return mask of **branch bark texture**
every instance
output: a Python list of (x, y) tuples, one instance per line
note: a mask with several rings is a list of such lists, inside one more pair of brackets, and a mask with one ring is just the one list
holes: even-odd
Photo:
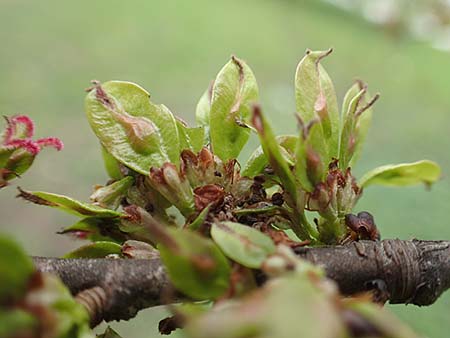
[[(301, 257), (313, 263), (324, 267), (328, 277), (335, 281), (343, 294), (350, 295), (383, 286), (383, 291), (390, 303), (409, 303), (421, 306), (433, 304), (444, 291), (450, 287), (450, 241), (392, 240), (377, 241), (360, 241), (344, 246), (337, 246), (310, 248), (297, 248), (296, 253)], [(95, 317), (93, 321), (93, 326), (103, 319), (107, 321), (132, 318), (141, 309), (162, 304), (161, 296), (170, 283), (161, 261), (157, 258), (147, 260), (133, 259), (64, 259), (36, 257), (34, 261), (39, 270), (56, 274), (60, 277), (74, 295), (80, 294), (81, 301)]]

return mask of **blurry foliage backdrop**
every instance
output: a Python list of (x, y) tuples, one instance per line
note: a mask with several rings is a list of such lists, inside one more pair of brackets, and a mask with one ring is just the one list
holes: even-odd
[[(28, 113), (37, 123), (38, 136), (51, 135), (61, 137), (67, 145), (61, 154), (48, 149), (40, 155), (31, 171), (22, 179), (14, 182), (28, 189), (53, 191), (84, 199), (90, 194), (93, 183), (104, 183), (106, 179), (96, 139), (91, 132), (84, 115), (84, 91), (92, 78), (103, 81), (114, 79), (134, 81), (145, 87), (151, 93), (153, 102), (166, 104), (175, 113), (192, 122), (196, 102), (211, 80), (233, 53), (250, 63), (258, 79), (264, 110), (272, 120), (278, 133), (295, 133), (293, 78), (296, 65), (307, 48), (318, 49), (335, 48), (334, 53), (323, 63), (334, 80), (340, 98), (356, 76), (368, 82), (371, 92), (380, 91), (382, 96), (375, 109), (374, 120), (362, 161), (355, 170), (357, 174), (383, 163), (412, 161), (424, 158), (435, 160), (443, 166), (444, 178), (429, 191), (421, 187), (403, 188), (372, 188), (365, 192), (360, 207), (373, 213), (383, 237), (438, 239), (450, 239), (450, 221), (448, 215), (450, 200), (450, 53), (432, 49), (428, 43), (416, 41), (406, 35), (391, 33), (367, 22), (359, 16), (318, 1), (268, 0), (238, 1), (179, 0), (167, 1), (103, 1), (0, 0), (0, 114)], [(55, 233), (75, 220), (49, 208), (40, 208), (15, 199), (15, 187), (0, 190), (0, 230), (12, 234), (34, 255), (60, 255), (77, 244)], [(393, 310), (419, 332), (430, 337), (445, 337), (450, 329), (448, 317), (450, 305), (450, 292), (429, 308), (390, 306)], [(162, 316), (161, 312), (146, 310), (133, 322), (113, 325), (126, 337), (157, 337), (155, 324)], [(247, 150), (247, 154), (256, 144), (255, 138)]]

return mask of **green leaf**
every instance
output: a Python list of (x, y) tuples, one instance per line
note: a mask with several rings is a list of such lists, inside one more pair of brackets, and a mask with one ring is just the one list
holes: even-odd
[(95, 205), (81, 202), (66, 196), (50, 193), (37, 191), (33, 192), (25, 191), (19, 188), (20, 192), (18, 196), (23, 198), (28, 201), (39, 205), (43, 205), (59, 209), (78, 216), (94, 216), (98, 217), (111, 218), (123, 216), (123, 213), (112, 210), (99, 207)]
[(0, 337), (23, 337), (20, 333), (31, 332), (37, 332), (39, 323), (37, 319), (31, 314), (20, 309), (8, 309), (5, 311), (0, 308)]
[(209, 239), (204, 238), (197, 234), (189, 231), (170, 228), (167, 230), (173, 242), (169, 245), (168, 243), (158, 245), (163, 263), (167, 269), (170, 278), (175, 287), (187, 295), (195, 299), (214, 299), (223, 295), (228, 288), (230, 273), (230, 267), (226, 258), (215, 244)]
[(199, 101), (196, 107), (196, 112), (195, 112), (197, 124), (201, 126), (209, 127), (210, 115), (211, 103), (212, 87), (210, 87), (204, 92)]
[(98, 188), (94, 192), (90, 197), (91, 201), (97, 205), (106, 208), (117, 209), (121, 201), (126, 194), (128, 190), (134, 183), (134, 178), (130, 176), (127, 176), (123, 178), (106, 186)]
[[(305, 124), (309, 123), (313, 119), (320, 118), (322, 129), (321, 137), (326, 141), (327, 151), (327, 158), (324, 158), (325, 162), (329, 162), (332, 157), (337, 157), (338, 152), (339, 132), (339, 114), (336, 95), (333, 84), (329, 76), (320, 63), (323, 58), (330, 54), (332, 50), (325, 51), (307, 51), (305, 56), (300, 62), (297, 67), (295, 78), (295, 89), (297, 110)], [(317, 145), (313, 144), (314, 151), (319, 152), (322, 145)]]
[(211, 230), (211, 235), (213, 239), (220, 248), (228, 257), (242, 265), (251, 268), (260, 268), (262, 264), (269, 255), (275, 252), (275, 245), (269, 237), (257, 230), (248, 226), (232, 222), (223, 222), (219, 223), (213, 223)]
[(353, 167), (360, 156), (364, 142), (370, 126), (372, 118), (372, 104), (379, 98), (378, 94), (371, 98), (367, 92), (367, 88), (362, 82), (357, 81), (347, 92), (344, 98), (342, 116), (343, 114), (343, 123), (340, 140), (339, 159), (339, 165), (341, 170), (345, 170), (349, 167)]
[(295, 178), (288, 164), (282, 154), (281, 147), (277, 142), (269, 123), (268, 123), (257, 105), (253, 109), (252, 124), (257, 131), (259, 136), (262, 148), (273, 170), (280, 180), (285, 192), (289, 195), (289, 201), (293, 210), (294, 219), (292, 223), (293, 230), (300, 239), (312, 239), (317, 236), (317, 232), (309, 223), (304, 214), (304, 199), (300, 197), (300, 192), (297, 186)]
[(34, 161), (35, 155), (30, 154), (29, 152), (23, 149), (17, 149), (10, 155), (5, 164), (4, 168), (12, 172), (10, 175), (6, 175), (5, 179), (8, 180), (14, 179), (23, 174), (30, 168)]
[(115, 159), (102, 145), (101, 147), (101, 151), (104, 163), (105, 169), (110, 178), (117, 180), (120, 180), (123, 176), (123, 175), (120, 169), (120, 162)]
[(255, 77), (251, 70), (242, 60), (233, 57), (222, 69), (217, 76), (213, 86), (212, 93), (210, 116), (210, 133), (211, 143), (214, 154), (224, 161), (237, 158), (242, 149), (248, 140), (251, 131), (247, 125), (250, 117), (251, 104), (255, 102), (258, 98), (258, 89)]
[(73, 235), (80, 239), (87, 239), (93, 242), (104, 241), (113, 241), (119, 243), (123, 242), (126, 238), (125, 239), (125, 234), (120, 231), (119, 227), (120, 221), (115, 219), (98, 217), (87, 217), (64, 229), (58, 234), (66, 234)]
[(24, 292), (29, 278), (33, 272), (34, 268), (30, 258), (16, 243), (4, 235), (0, 234), (0, 304), (6, 300), (13, 300)]
[(193, 231), (195, 231), (199, 229), (200, 227), (205, 221), (209, 213), (211, 206), (212, 205), (209, 205), (205, 207), (191, 223), (187, 224), (187, 228)]
[(284, 188), (291, 196), (295, 202), (297, 199), (297, 190), (293, 173), (292, 173), (288, 163), (283, 156), (281, 148), (282, 148), (278, 143), (270, 125), (265, 118), (259, 107), (255, 107), (253, 112), (252, 123), (258, 134), (263, 151), (268, 161), (275, 173), (280, 179)]
[(94, 334), (89, 328), (89, 321), (88, 314), (84, 306), (75, 301), (71, 294), (59, 278), (50, 274), (42, 274), (42, 280), (43, 282), (41, 287), (30, 290), (28, 295), (29, 299), (37, 301), (40, 306), (50, 312), (50, 318), (53, 318), (55, 324), (52, 331), (52, 336), (56, 337), (85, 338), (93, 338)]
[(122, 246), (116, 243), (112, 242), (102, 241), (92, 243), (81, 247), (71, 252), (64, 255), (63, 258), (103, 258), (111, 254), (121, 255), (122, 250)]
[(245, 297), (226, 301), (202, 315), (191, 316), (188, 321), (185, 330), (189, 337), (202, 338), (240, 338), (244, 337), (261, 338), (275, 337), (341, 338), (348, 337), (334, 294), (330, 297), (330, 290), (328, 286), (328, 293), (321, 289), (319, 278), (311, 278), (308, 273), (299, 274), (294, 273), (282, 277), (270, 280), (261, 288)]
[[(269, 163), (267, 158), (261, 146), (260, 146), (252, 153), (240, 175), (248, 177), (253, 177), (258, 175), (262, 173), (264, 169)], [(297, 136), (289, 135), (281, 135), (275, 137), (277, 143), (281, 146), (280, 150), (282, 155), (287, 163), (291, 165), (294, 165), (293, 156), (295, 153), (295, 149), (297, 141)]]
[(441, 175), (440, 167), (434, 162), (427, 160), (423, 160), (417, 162), (404, 164), (390, 165), (385, 165), (374, 169), (367, 173), (360, 179), (359, 184), (362, 187), (366, 187), (370, 185), (376, 184), (388, 186), (404, 186), (422, 183), (428, 186), (437, 181)]
[(187, 126), (179, 120), (177, 120), (177, 127), (179, 135), (180, 143), (180, 150), (182, 151), (186, 149), (189, 149), (195, 152), (198, 152), (205, 145), (204, 141), (205, 137), (204, 132), (205, 132), (204, 127), (199, 127), (191, 128)]
[(180, 142), (175, 118), (166, 106), (153, 104), (150, 100), (150, 94), (137, 85), (129, 82), (111, 81), (101, 85), (97, 85), (89, 93), (86, 98), (85, 104), (88, 119), (93, 130), (107, 151), (119, 161), (137, 172), (146, 175), (151, 167), (159, 167), (167, 161), (178, 165), (180, 152)]

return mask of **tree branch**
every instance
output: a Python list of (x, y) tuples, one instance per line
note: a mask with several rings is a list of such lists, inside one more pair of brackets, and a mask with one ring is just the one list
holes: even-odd
[[(310, 248), (303, 247), (295, 250), (299, 256), (315, 264), (323, 266), (329, 278), (335, 280), (343, 294), (349, 295), (384, 286), (383, 293), (391, 303), (410, 303), (421, 306), (433, 304), (441, 294), (450, 287), (450, 241), (392, 240), (377, 241), (360, 241), (344, 246), (337, 246)], [(103, 319), (107, 321), (133, 318), (140, 309), (163, 304), (161, 296), (170, 283), (159, 258), (146, 260), (134, 259), (64, 259), (35, 257), (34, 262), (39, 270), (57, 274), (81, 303), (85, 305), (91, 313), (92, 325), (96, 325)], [(263, 282), (264, 277), (258, 280)]]

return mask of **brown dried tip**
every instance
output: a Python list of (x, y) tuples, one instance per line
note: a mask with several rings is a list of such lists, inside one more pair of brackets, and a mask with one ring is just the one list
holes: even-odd
[(367, 104), (358, 110), (355, 114), (356, 117), (360, 116), (362, 113), (368, 109), (379, 99), (380, 95), (378, 92)]
[(264, 127), (262, 119), (262, 114), (261, 109), (259, 105), (255, 104), (254, 106), (253, 104), (252, 123), (253, 126), (259, 133), (264, 134)]
[(35, 204), (41, 205), (52, 206), (57, 206), (57, 204), (46, 200), (30, 193), (21, 189), (20, 187), (17, 187), (18, 191), (19, 189), (19, 194), (15, 197), (20, 198), (22, 198), (26, 200)]

